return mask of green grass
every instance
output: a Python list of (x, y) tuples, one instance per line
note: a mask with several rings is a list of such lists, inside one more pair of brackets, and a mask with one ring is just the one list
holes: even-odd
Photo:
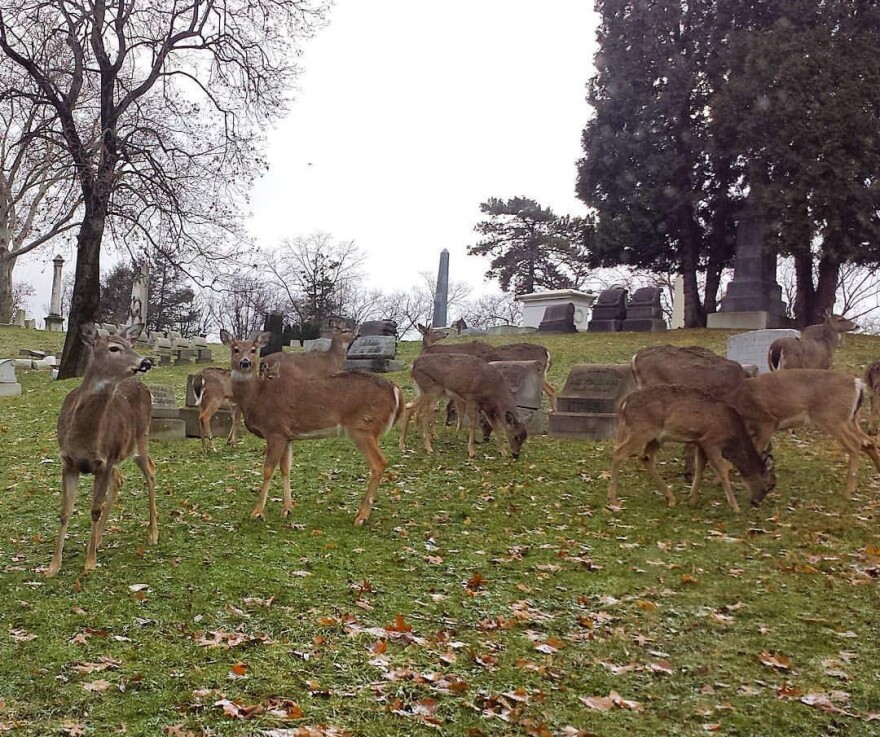
[[(530, 437), (518, 462), (496, 457), (491, 443), (469, 462), (464, 441), (444, 432), (431, 459), (419, 449), (400, 454), (395, 429), (382, 442), (390, 463), (368, 526), (352, 526), (365, 483), (365, 465), (350, 443), (330, 439), (295, 444), (292, 478), (297, 505), (289, 520), (280, 518), (280, 479), (274, 481), (265, 523), (248, 519), (260, 481), (262, 442), (248, 433), (240, 446), (204, 456), (197, 440), (150, 444), (157, 466), (161, 541), (146, 545), (146, 494), (135, 465), (124, 463), (125, 486), (111, 515), (95, 573), (82, 575), (89, 523), (87, 480), (83, 478), (59, 576), (43, 577), (57, 530), (60, 482), (54, 428), (60, 402), (77, 381), (52, 382), (46, 372), (18, 371), (24, 395), (0, 401), (0, 732), (16, 735), (248, 735), (252, 734), (453, 735), (823, 735), (874, 736), (880, 707), (880, 640), (877, 636), (880, 486), (874, 470), (862, 462), (859, 491), (850, 502), (842, 498), (844, 454), (812, 433), (780, 434), (774, 442), (779, 486), (758, 509), (732, 515), (717, 483), (706, 483), (701, 506), (667, 509), (635, 460), (621, 474), (621, 511), (604, 510), (610, 444)], [(700, 343), (723, 353), (728, 332), (682, 331), (673, 334), (541, 336), (554, 355), (551, 379), (560, 388), (574, 363), (624, 362), (645, 342)], [(835, 361), (839, 369), (856, 374), (880, 354), (880, 338), (850, 335)], [(17, 355), (19, 347), (60, 349), (61, 336), (0, 329), (0, 355)], [(174, 385), (182, 402), (187, 367), (153, 369), (147, 381)], [(677, 447), (663, 450), (661, 471), (684, 498)], [(589, 709), (582, 700), (613, 694), (620, 697), (608, 711)], [(419, 346), (404, 343), (403, 358), (411, 361)], [(409, 376), (391, 376), (409, 390)]]

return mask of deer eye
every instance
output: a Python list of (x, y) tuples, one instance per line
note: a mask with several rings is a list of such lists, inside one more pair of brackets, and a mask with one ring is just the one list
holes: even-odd
[(109, 347), (109, 351), (112, 352), (118, 352), (120, 351), (120, 347), (115, 345), (113, 345)]
[(237, 353), (241, 351), (240, 350), (237, 346), (233, 346), (231, 350), (232, 350), (233, 353)]

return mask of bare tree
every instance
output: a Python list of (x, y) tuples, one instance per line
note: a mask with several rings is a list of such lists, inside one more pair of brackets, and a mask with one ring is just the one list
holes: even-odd
[(469, 328), (482, 329), (498, 324), (513, 325), (519, 324), (522, 318), (522, 305), (514, 299), (514, 295), (508, 293), (482, 295), (476, 299), (466, 303), (459, 309), (461, 317), (465, 320)]
[[(101, 249), (109, 222), (149, 239), (156, 223), (177, 235), (176, 249), (198, 245), (189, 235), (189, 224), (215, 222), (230, 229), (240, 216), (249, 182), (266, 165), (259, 155), (267, 123), (285, 112), (299, 40), (310, 34), (325, 12), (320, 0), (175, 0), (160, 2), (90, 0), (21, 0), (14, 5), (5, 3), (0, 14), (0, 52), (29, 76), (32, 84), (21, 90), (37, 106), (53, 109), (59, 124), (45, 134), (64, 148), (79, 180), (85, 213), (78, 229), (74, 293), (59, 375), (63, 379), (83, 372), (85, 353), (78, 333), (81, 324), (95, 320), (99, 310)], [(201, 195), (191, 199), (192, 187)]]
[(262, 328), (267, 313), (279, 308), (285, 297), (272, 285), (268, 284), (261, 274), (253, 273), (244, 275), (230, 275), (218, 281), (215, 286), (215, 295), (211, 305), (215, 323), (236, 335), (248, 336)]
[(14, 308), (13, 270), (19, 257), (36, 249), (62, 233), (77, 226), (73, 219), (80, 202), (78, 188), (64, 150), (41, 133), (53, 122), (51, 110), (33, 106), (28, 98), (12, 91), (26, 87), (29, 81), (20, 69), (8, 65), (0, 66), (0, 85), (6, 92), (0, 94), (0, 321), (9, 321)]

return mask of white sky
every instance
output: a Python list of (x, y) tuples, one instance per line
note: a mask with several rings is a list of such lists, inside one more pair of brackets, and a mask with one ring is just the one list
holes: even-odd
[[(580, 136), (588, 116), (585, 85), (593, 71), (596, 19), (588, 0), (338, 0), (330, 13), (328, 26), (306, 45), (296, 97), (290, 112), (269, 135), (269, 172), (253, 190), (251, 231), (263, 248), (275, 248), (282, 238), (304, 236), (318, 230), (330, 233), (334, 240), (353, 240), (368, 257), (364, 266), (369, 285), (384, 290), (405, 289), (419, 281), (419, 272), (436, 273), (441, 249), (450, 251), (450, 279), (472, 283), (475, 294), (497, 288), (483, 279), (488, 261), (465, 254), (478, 237), (472, 228), (482, 217), (478, 205), (490, 197), (529, 196), (560, 214), (582, 215), (585, 207), (574, 196), (576, 161), (581, 156)], [(53, 253), (44, 252), (18, 274), (38, 288), (29, 310), (41, 324), (51, 287)]]

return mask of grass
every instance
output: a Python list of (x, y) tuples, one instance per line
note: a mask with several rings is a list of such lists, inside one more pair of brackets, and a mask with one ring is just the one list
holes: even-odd
[[(365, 484), (365, 465), (350, 443), (330, 439), (296, 444), (292, 477), (297, 505), (289, 520), (280, 517), (280, 480), (275, 480), (265, 523), (249, 520), (260, 478), (262, 442), (248, 433), (240, 446), (204, 456), (197, 440), (152, 443), (159, 492), (160, 542), (146, 545), (146, 494), (135, 465), (123, 464), (126, 483), (109, 521), (97, 572), (82, 575), (90, 517), (84, 479), (58, 578), (44, 578), (56, 532), (61, 486), (53, 427), (62, 398), (77, 381), (52, 382), (47, 372), (17, 371), (24, 395), (0, 400), (0, 733), (87, 735), (540, 735), (875, 735), (880, 717), (880, 640), (876, 635), (880, 550), (878, 477), (866, 461), (854, 500), (842, 499), (844, 454), (812, 433), (782, 434), (774, 441), (779, 486), (758, 509), (732, 515), (717, 484), (706, 483), (701, 506), (666, 509), (635, 460), (621, 474), (621, 511), (604, 510), (610, 443), (530, 437), (518, 462), (496, 457), (491, 443), (469, 462), (463, 440), (444, 433), (430, 459), (419, 449), (400, 454), (395, 429), (382, 442), (390, 464), (368, 526), (357, 530), (352, 524)], [(574, 363), (624, 362), (645, 342), (699, 343), (723, 353), (728, 332), (680, 331), (672, 334), (541, 336), (555, 357), (550, 379), (560, 388)], [(880, 352), (880, 338), (850, 335), (835, 361), (839, 369), (858, 375)], [(0, 328), (0, 355), (17, 355), (19, 347), (60, 350), (61, 335)], [(148, 382), (174, 385), (181, 403), (188, 367), (154, 368)], [(683, 498), (677, 447), (664, 450), (662, 471)], [(404, 343), (403, 358), (411, 361), (418, 345)], [(391, 376), (409, 390), (409, 376)]]

